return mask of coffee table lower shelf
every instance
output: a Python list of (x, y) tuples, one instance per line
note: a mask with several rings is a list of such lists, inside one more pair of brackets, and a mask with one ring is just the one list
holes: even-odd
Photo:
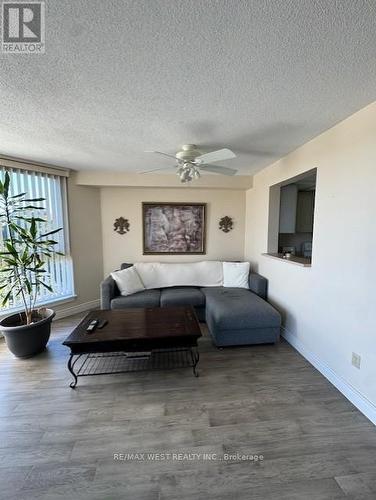
[(100, 375), (125, 373), (129, 372), (149, 370), (162, 370), (174, 368), (192, 367), (194, 376), (198, 377), (198, 372), (196, 368), (199, 360), (199, 353), (196, 347), (183, 348), (158, 349), (148, 352), (136, 353), (118, 352), (71, 354), (68, 363), (68, 369), (75, 380), (69, 384), (71, 388), (75, 388), (78, 381), (78, 377)]

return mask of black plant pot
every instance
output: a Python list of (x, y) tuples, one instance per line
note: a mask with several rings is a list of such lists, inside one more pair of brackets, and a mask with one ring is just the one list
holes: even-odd
[(50, 309), (44, 309), (43, 318), (30, 325), (19, 325), (20, 315), (18, 314), (14, 314), (6, 317), (0, 321), (0, 332), (4, 335), (8, 349), (18, 358), (29, 358), (43, 351), (47, 344), (50, 336), (51, 326), (51, 322), (55, 315), (54, 311)]

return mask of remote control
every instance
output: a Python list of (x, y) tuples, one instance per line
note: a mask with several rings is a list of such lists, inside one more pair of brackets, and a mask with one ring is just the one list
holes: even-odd
[(100, 320), (97, 326), (97, 329), (101, 329), (109, 322), (105, 319), (101, 319), (103, 320)]
[(88, 324), (87, 330), (86, 328), (87, 333), (92, 333), (94, 331), (98, 324), (98, 320), (96, 318), (94, 321), (93, 319), (89, 325)]

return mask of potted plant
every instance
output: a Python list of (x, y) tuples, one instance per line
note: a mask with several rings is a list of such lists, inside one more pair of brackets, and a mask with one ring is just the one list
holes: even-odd
[(11, 181), (9, 173), (6, 171), (4, 179), (0, 184), (0, 298), (4, 307), (21, 298), (23, 308), (22, 312), (4, 317), (0, 322), (0, 331), (4, 336), (9, 349), (17, 358), (28, 358), (44, 350), (49, 339), (52, 319), (55, 315), (54, 310), (36, 307), (42, 287), (52, 292), (49, 275), (46, 269), (47, 262), (56, 254), (62, 254), (53, 250), (57, 242), (50, 238), (55, 233), (60, 232), (61, 228), (46, 232), (40, 230), (46, 223), (45, 219), (34, 216), (35, 212), (45, 209), (38, 204), (46, 198), (28, 198), (26, 193), (11, 195), (10, 185)]

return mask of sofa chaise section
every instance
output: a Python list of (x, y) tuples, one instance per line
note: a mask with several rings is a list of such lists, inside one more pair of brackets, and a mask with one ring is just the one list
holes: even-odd
[(256, 294), (248, 290), (239, 288), (221, 288), (206, 288), (202, 290), (206, 298), (206, 321), (211, 336), (215, 344), (220, 347), (225, 346), (229, 346), (266, 343), (274, 343), (279, 340), (281, 321), (281, 316), (271, 305)]

